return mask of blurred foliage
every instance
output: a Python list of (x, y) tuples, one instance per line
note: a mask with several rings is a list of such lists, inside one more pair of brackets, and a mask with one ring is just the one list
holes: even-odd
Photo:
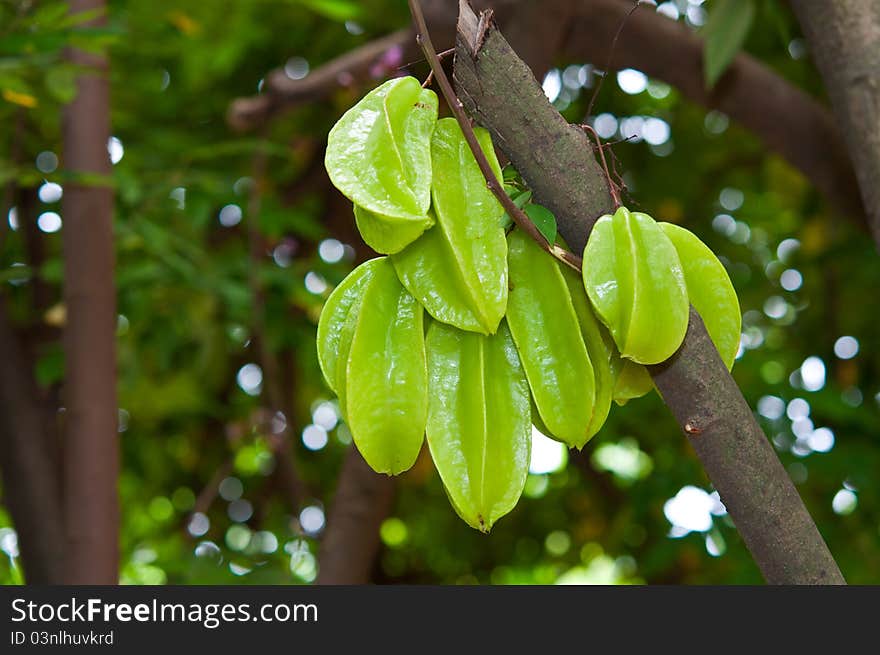
[[(1, 0), (0, 7), (0, 182), (6, 190), (0, 245), (0, 285), (36, 356), (35, 376), (54, 412), (63, 378), (60, 232), (37, 217), (61, 209), (46, 183), (65, 184), (60, 138), (60, 106), (74, 95), (74, 70), (61, 59), (67, 45), (108, 51), (111, 59), (116, 209), (122, 528), (124, 583), (304, 583), (315, 579), (317, 547), (343, 455), (351, 440), (318, 373), (313, 336), (322, 301), (360, 254), (349, 217), (334, 221), (339, 206), (320, 167), (328, 127), (366, 88), (339, 88), (325, 100), (299, 107), (248, 135), (230, 132), (224, 117), (231, 99), (257, 93), (263, 74), (287, 61), (301, 72), (406, 24), (406, 4), (397, 0), (111, 1), (107, 27), (83, 29), (59, 1)], [(596, 104), (596, 127), (613, 146), (632, 206), (692, 229), (724, 259), (740, 296), (744, 318), (744, 347), (733, 372), (851, 583), (880, 580), (880, 482), (880, 406), (876, 320), (870, 305), (880, 281), (876, 251), (864, 228), (826, 203), (799, 173), (725, 116), (691, 104), (666, 85), (629, 72), (609, 77)], [(402, 479), (394, 513), (382, 526), (383, 547), (373, 578), (382, 583), (757, 583), (760, 576), (689, 447), (656, 394), (614, 409), (604, 429), (582, 452), (563, 454), (543, 441), (521, 504), (486, 537), (468, 528), (454, 515), (426, 453)], [(761, 2), (744, 47), (783, 76), (817, 96), (823, 93), (795, 21), (782, 3)], [(580, 122), (601, 72), (582, 62), (559, 60), (544, 84), (567, 119)], [(293, 451), (312, 498), (293, 508), (279, 483), (274, 443), (285, 421), (297, 439)], [(0, 582), (21, 582), (10, 518), (0, 510)], [(661, 10), (698, 28), (712, 1), (661, 3)], [(291, 415), (271, 416), (265, 385), (278, 384)], [(279, 363), (277, 380), (261, 379), (259, 344)], [(858, 340), (858, 355), (848, 356), (838, 339), (847, 334)], [(10, 205), (37, 191), (36, 212)]]

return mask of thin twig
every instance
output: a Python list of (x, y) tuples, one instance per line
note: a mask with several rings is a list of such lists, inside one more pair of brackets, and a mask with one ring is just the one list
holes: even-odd
[(615, 209), (619, 208), (622, 204), (616, 183), (612, 179), (611, 175), (604, 152), (604, 146), (596, 131), (590, 125), (582, 124), (580, 126), (583, 131), (591, 135), (595, 139), (602, 166), (605, 174), (609, 189), (610, 194), (615, 205)]
[(637, 0), (621, 21), (612, 40), (605, 68), (592, 95), (585, 114), (585, 121), (591, 115), (594, 104), (601, 90), (604, 80), (608, 73), (615, 52), (618, 39), (622, 32), (624, 27), (631, 16), (638, 8), (641, 4), (640, 0)]
[(515, 205), (496, 178), (488, 161), (482, 150), (462, 104), (456, 95), (433, 46), (419, 0), (409, 0), (410, 9), (416, 26), (418, 42), (424, 52), (443, 95), (454, 115), (489, 188), (519, 228), (523, 230), (547, 252), (576, 271), (580, 271), (582, 266), (581, 258), (561, 247), (548, 241), (524, 212)]

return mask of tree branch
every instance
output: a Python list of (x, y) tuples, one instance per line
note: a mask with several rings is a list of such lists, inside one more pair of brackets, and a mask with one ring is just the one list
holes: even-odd
[[(720, 110), (759, 137), (769, 149), (779, 154), (806, 176), (827, 199), (837, 212), (860, 223), (865, 223), (865, 211), (859, 200), (857, 182), (843, 141), (831, 113), (815, 100), (749, 55), (741, 54), (736, 57), (721, 79), (711, 91), (705, 89), (703, 74), (703, 40), (682, 24), (657, 13), (652, 6), (646, 5), (630, 16), (620, 34), (610, 62), (611, 70), (634, 68), (670, 84), (691, 100), (708, 108)], [(564, 51), (569, 58), (590, 61), (603, 68), (609, 64), (611, 39), (634, 3), (628, 0), (593, 0), (577, 3), (579, 10)], [(876, 53), (879, 45), (856, 47), (846, 29), (839, 37), (856, 52)], [(875, 167), (872, 188), (880, 199), (880, 188), (875, 184), (880, 168)], [(835, 2), (831, 11), (850, 15)], [(822, 5), (803, 1), (795, 4)], [(875, 58), (874, 73), (880, 68)]]
[(880, 121), (880, 5), (869, 0), (842, 0), (834, 2), (820, 2), (808, 0), (792, 0), (792, 5), (807, 38), (813, 59), (823, 77), (835, 113), (843, 127), (843, 131), (859, 182), (871, 229), (876, 245), (880, 248)]
[[(668, 361), (650, 369), (655, 383), (695, 450), (766, 580), (771, 583), (808, 584), (843, 584), (843, 577), (791, 482), (714, 347), (698, 315), (692, 310), (688, 331), (680, 351)], [(466, 1), (461, 0), (455, 72), (459, 93), (470, 113), (491, 131), (497, 143), (541, 199), (554, 200), (561, 235), (572, 245), (586, 242), (591, 222), (610, 203), (606, 182), (579, 130), (559, 124), (565, 122), (552, 108), (525, 63), (520, 60), (492, 23), (478, 19)], [(545, 160), (562, 156), (569, 165), (563, 170)], [(552, 154), (536, 156), (542, 150), (551, 150)], [(548, 132), (556, 138), (548, 142)]]
[(351, 445), (344, 460), (335, 497), (328, 516), (327, 527), (319, 551), (319, 572), (316, 583), (326, 585), (367, 583), (380, 545), (379, 530), (382, 522), (391, 512), (395, 491), (395, 478), (375, 473), (366, 463), (355, 447)]
[(4, 302), (0, 302), (0, 353), (4, 361), (0, 369), (0, 464), (6, 501), (18, 535), (26, 581), (30, 584), (61, 584), (64, 580), (64, 560), (65, 554), (63, 524), (56, 458), (46, 430), (42, 408), (35, 401), (38, 395), (32, 373), (32, 364), (26, 356), (7, 316)]
[[(108, 176), (112, 173), (107, 147), (110, 136), (110, 105), (106, 58), (74, 49), (68, 54), (71, 62), (89, 69), (78, 77), (77, 97), (64, 109), (62, 126), (65, 164), (73, 179), (65, 186), (63, 201), (64, 298), (68, 315), (64, 330), (66, 369), (65, 385), (64, 494), (67, 582), (73, 584), (117, 584), (119, 564), (118, 541), (119, 515), (117, 484), (119, 466), (117, 420), (115, 339), (117, 318), (114, 283), (113, 192), (110, 185), (78, 182), (77, 174)], [(76, 13), (105, 8), (104, 0), (70, 0), (70, 11)], [(102, 18), (86, 24), (102, 24)]]

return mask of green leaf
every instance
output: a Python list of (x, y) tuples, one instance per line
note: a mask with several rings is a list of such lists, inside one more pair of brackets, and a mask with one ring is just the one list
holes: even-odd
[(393, 254), (400, 251), (418, 238), (428, 229), (434, 225), (434, 218), (430, 212), (424, 218), (415, 220), (399, 219), (380, 215), (355, 205), (354, 214), (358, 230), (365, 243), (378, 253), (385, 254)]
[(538, 204), (529, 204), (524, 208), (525, 213), (532, 221), (541, 233), (551, 245), (555, 242), (557, 234), (557, 228), (556, 217), (550, 210), (543, 206)]
[(741, 48), (748, 34), (755, 15), (754, 0), (718, 0), (714, 3), (703, 32), (705, 40), (704, 53), (704, 79), (707, 88), (712, 88), (725, 71)]

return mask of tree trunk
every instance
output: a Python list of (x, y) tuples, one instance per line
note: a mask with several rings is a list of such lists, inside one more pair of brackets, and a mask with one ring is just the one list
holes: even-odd
[[(688, 333), (678, 353), (661, 365), (649, 368), (656, 385), (692, 444), (767, 582), (777, 584), (844, 584), (844, 579), (796, 491), (709, 338), (697, 313), (692, 310)], [(596, 218), (611, 205), (607, 183), (581, 130), (568, 125), (549, 103), (525, 63), (518, 58), (487, 15), (478, 18), (465, 0), (461, 0), (455, 74), (459, 96), (470, 114), (491, 131), (495, 141), (535, 192), (535, 197), (556, 213), (561, 234), (576, 251), (581, 251)]]
[(807, 37), (813, 59), (822, 75), (837, 118), (841, 125), (856, 172), (870, 225), (876, 244), (880, 248), (880, 139), (880, 3), (873, 0), (837, 0), (830, 2), (815, 0), (792, 0), (792, 5)]
[(379, 530), (382, 522), (391, 512), (395, 491), (395, 482), (393, 478), (375, 473), (365, 462), (356, 447), (351, 445), (344, 461), (335, 497), (327, 521), (327, 530), (321, 543), (317, 584), (363, 584), (368, 582), (380, 545)]
[(5, 503), (11, 514), (17, 533), (26, 582), (30, 584), (59, 584), (63, 582), (65, 549), (60, 497), (54, 444), (49, 442), (42, 408), (35, 400), (38, 395), (32, 372), (32, 363), (28, 361), (6, 313), (4, 303), (0, 302), (0, 355), (3, 361), (0, 371), (0, 469), (3, 479)]
[[(64, 165), (73, 179), (66, 184), (63, 202), (64, 299), (66, 310), (64, 341), (66, 362), (63, 465), (64, 519), (66, 534), (66, 582), (73, 584), (114, 584), (118, 582), (118, 537), (119, 511), (117, 495), (118, 451), (115, 344), (116, 312), (114, 281), (113, 211), (114, 201), (109, 181), (95, 178), (112, 174), (107, 148), (110, 135), (109, 89), (106, 58), (72, 49), (69, 60), (88, 69), (79, 75), (77, 97), (65, 108), (63, 118)], [(70, 0), (72, 14), (106, 7), (103, 0)], [(91, 176), (87, 181), (78, 178), (83, 175)]]

